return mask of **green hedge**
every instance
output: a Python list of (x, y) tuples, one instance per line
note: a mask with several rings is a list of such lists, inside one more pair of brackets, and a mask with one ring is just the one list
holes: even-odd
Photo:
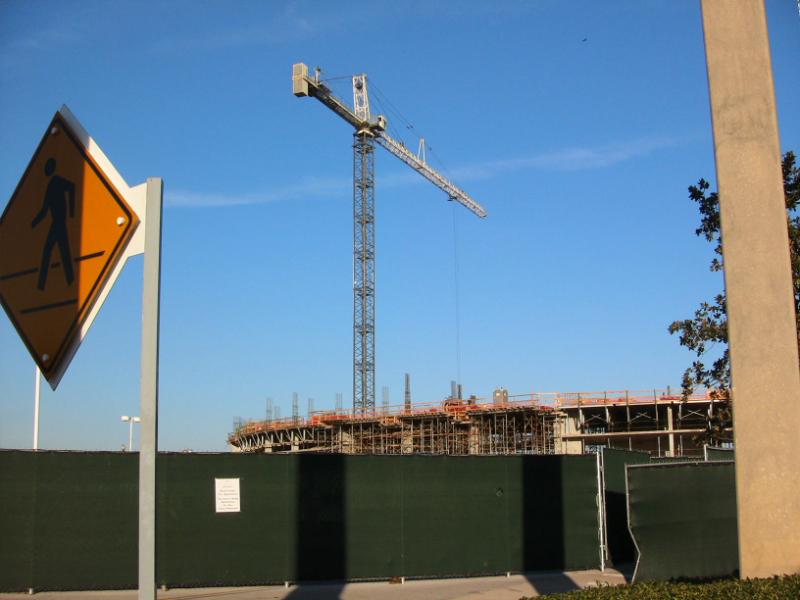
[(611, 586), (605, 585), (595, 588), (589, 588), (566, 593), (547, 595), (550, 600), (714, 600), (776, 600), (800, 598), (800, 575), (763, 579), (741, 580), (732, 579), (701, 583), (683, 582), (644, 582), (631, 585)]

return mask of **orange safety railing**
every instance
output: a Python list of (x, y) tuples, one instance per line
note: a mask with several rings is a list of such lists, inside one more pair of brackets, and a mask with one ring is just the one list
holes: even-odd
[[(447, 399), (440, 402), (414, 403), (408, 410), (404, 404), (379, 407), (368, 413), (358, 412), (348, 409), (313, 411), (309, 418), (293, 417), (264, 421), (248, 421), (236, 429), (231, 438), (272, 430), (325, 426), (340, 421), (376, 421), (384, 418), (415, 417), (442, 415), (467, 415), (474, 412), (503, 411), (533, 407), (547, 410), (610, 405), (638, 405), (682, 401), (684, 396), (666, 390), (619, 390), (595, 392), (535, 392), (508, 396), (508, 401), (496, 402), (491, 398)], [(708, 401), (712, 396), (712, 389), (688, 396), (687, 401)]]

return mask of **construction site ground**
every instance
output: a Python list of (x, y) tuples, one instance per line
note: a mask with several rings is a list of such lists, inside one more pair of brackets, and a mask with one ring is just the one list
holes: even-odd
[[(604, 571), (594, 570), (566, 572), (542, 572), (504, 576), (423, 580), (407, 580), (403, 583), (377, 582), (341, 583), (314, 583), (290, 585), (225, 588), (199, 588), (158, 591), (157, 600), (403, 600), (472, 600), (482, 598), (496, 600), (517, 600), (522, 597), (564, 592), (600, 584), (607, 585), (623, 584), (630, 579), (630, 573), (608, 568)], [(136, 590), (113, 591), (41, 592), (32, 596), (25, 593), (0, 593), (0, 600), (129, 600), (136, 600), (139, 594)]]

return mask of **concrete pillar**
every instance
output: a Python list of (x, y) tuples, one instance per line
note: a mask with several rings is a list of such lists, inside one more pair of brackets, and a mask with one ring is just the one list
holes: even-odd
[(480, 427), (478, 421), (472, 421), (469, 423), (468, 436), (468, 452), (470, 455), (479, 454), (480, 450)]
[(340, 434), (341, 443), (341, 447), (342, 453), (346, 454), (350, 454), (354, 452), (354, 442), (352, 433), (344, 430), (343, 427)]
[(413, 435), (413, 421), (403, 422), (401, 433), (401, 454), (412, 454), (414, 450)]
[(702, 8), (723, 236), (729, 337), (732, 364), (740, 572), (741, 577), (764, 577), (776, 574), (800, 572), (800, 472), (796, 466), (797, 428), (800, 421), (800, 374), (787, 235), (787, 225), (780, 165), (780, 150), (768, 34), (763, 0), (702, 0)]
[[(566, 435), (582, 433), (578, 419), (569, 415), (565, 411), (559, 419), (559, 431)], [(560, 436), (561, 448), (560, 452), (566, 454), (581, 454), (583, 451), (583, 442), (580, 440), (566, 440)]]

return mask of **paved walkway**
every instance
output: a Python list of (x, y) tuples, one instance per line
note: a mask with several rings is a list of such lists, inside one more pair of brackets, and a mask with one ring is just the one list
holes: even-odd
[[(158, 592), (158, 600), (475, 600), (480, 598), (495, 600), (517, 600), (525, 596), (534, 596), (567, 591), (596, 585), (600, 582), (613, 585), (625, 583), (625, 577), (619, 570), (607, 569), (603, 571), (543, 572), (505, 577), (483, 577), (454, 579), (412, 580), (402, 584), (385, 582), (302, 584), (287, 588), (283, 586), (261, 586), (257, 587), (177, 589)], [(31, 596), (27, 594), (0, 594), (0, 600), (138, 600), (136, 590), (120, 591), (74, 592), (41, 592)]]

